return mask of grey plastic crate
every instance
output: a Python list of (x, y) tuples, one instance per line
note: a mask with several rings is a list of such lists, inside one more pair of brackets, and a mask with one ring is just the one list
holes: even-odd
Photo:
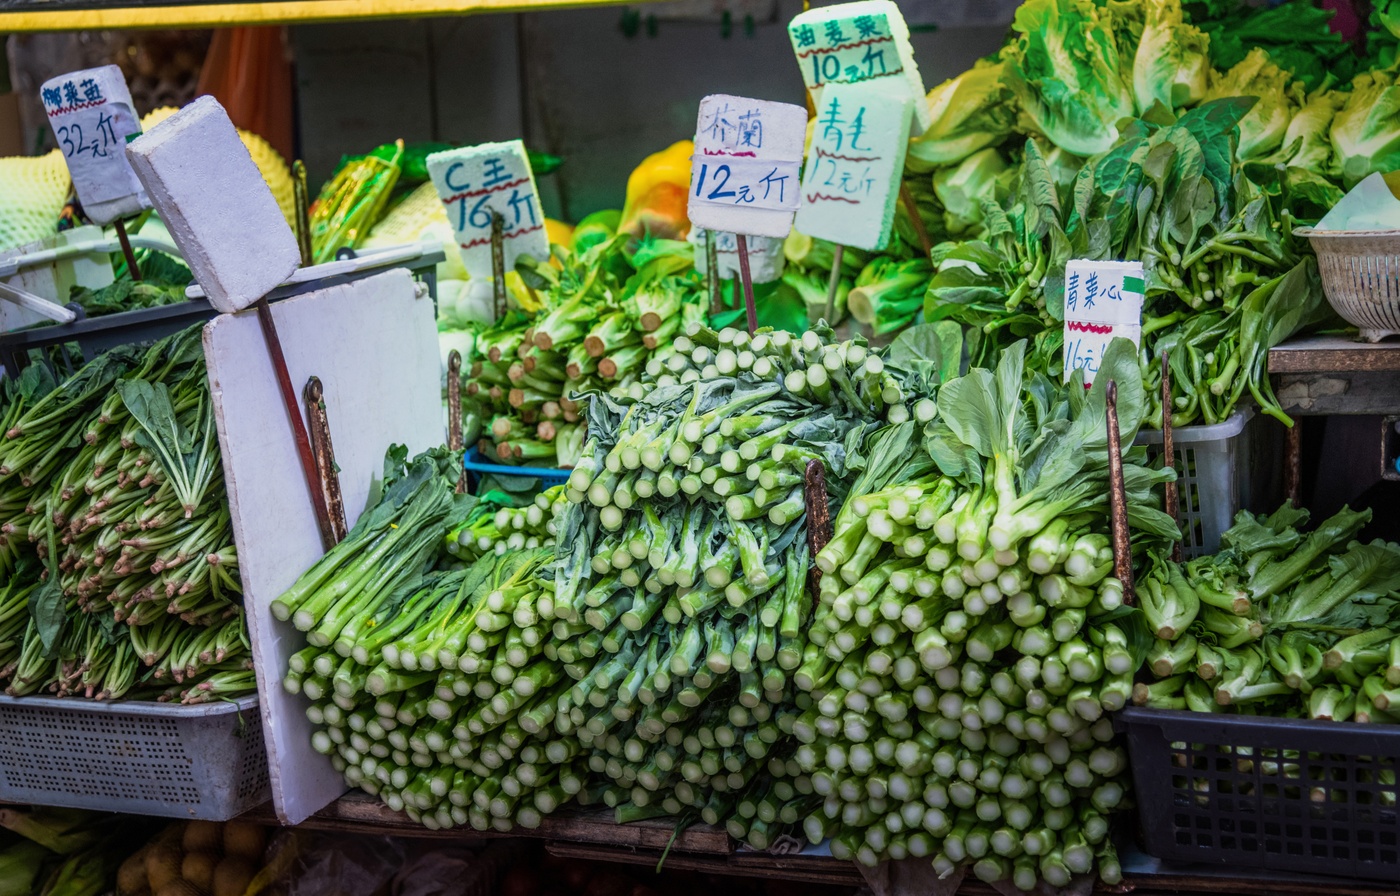
[(1391, 880), (1400, 879), (1400, 820), (1395, 773), (1400, 764), (1400, 726), (1244, 716), (1133, 708), (1117, 713), (1117, 726), (1126, 733), (1144, 849), (1161, 860)]
[[(1238, 410), (1222, 423), (1174, 428), (1173, 443), (1178, 481), (1184, 555), (1189, 558), (1217, 552), (1222, 533), (1229, 528), (1239, 510), (1273, 511), (1281, 498), (1282, 424), (1249, 408)], [(1153, 458), (1161, 454), (1162, 434), (1159, 430), (1140, 430), (1135, 444), (1146, 445)]]
[(232, 818), (270, 799), (268, 771), (257, 696), (248, 696), (236, 701), (187, 706), (142, 702), (103, 702), (53, 698), (0, 696), (0, 801), (217, 821)]

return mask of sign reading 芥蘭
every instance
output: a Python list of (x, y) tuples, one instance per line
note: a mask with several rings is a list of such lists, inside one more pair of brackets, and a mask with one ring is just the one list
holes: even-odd
[(1066, 264), (1064, 303), (1064, 336), (1065, 380), (1069, 379), (1076, 367), (1084, 370), (1086, 386), (1092, 384), (1105, 350), (1113, 338), (1128, 338), (1137, 346), (1141, 341), (1141, 313), (1144, 290), (1144, 270), (1141, 262), (1072, 260)]
[(141, 133), (140, 123), (121, 70), (115, 64), (73, 72), (50, 79), (41, 86), (40, 99), (60, 150), (63, 154), (85, 212), (95, 223), (106, 224), (118, 218), (136, 214), (151, 205), (126, 156), (125, 147), (129, 137)]
[(799, 232), (843, 245), (869, 250), (883, 248), (891, 233), (908, 142), (912, 103), (902, 92), (879, 80), (832, 85), (824, 90), (815, 121), (803, 179), (801, 203), (795, 222)]
[(688, 214), (693, 225), (722, 232), (783, 238), (789, 233), (799, 200), (800, 170), (807, 118), (805, 109), (794, 105), (719, 94), (705, 97), (700, 104), (692, 162)]
[(796, 16), (789, 25), (789, 35), (803, 77), (817, 107), (821, 106), (826, 85), (882, 80), (898, 87), (913, 104), (915, 133), (923, 134), (932, 123), (921, 76), (915, 62), (907, 26), (896, 4), (890, 0), (858, 0), (854, 2), (811, 9)]
[(492, 223), (495, 215), (501, 215), (505, 270), (513, 270), (517, 257), (525, 254), (541, 262), (550, 257), (544, 217), (531, 167), (522, 141), (516, 140), (445, 151), (430, 155), (427, 160), (428, 172), (443, 203), (461, 249), (464, 266), (472, 277), (490, 277), (492, 268), (491, 249)]

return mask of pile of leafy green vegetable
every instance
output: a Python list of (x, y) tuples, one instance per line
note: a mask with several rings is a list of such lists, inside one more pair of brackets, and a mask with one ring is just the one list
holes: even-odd
[[(1165, 127), (1141, 120), (1126, 126), (1115, 148), (1085, 164), (1070, 182), (1058, 182), (1048, 159), (1029, 140), (1013, 194), (1002, 205), (986, 203), (986, 238), (937, 246), (933, 256), (940, 270), (930, 283), (924, 310), (928, 320), (950, 319), (965, 325), (973, 365), (987, 364), (1014, 339), (1031, 338), (1030, 369), (1057, 375), (1064, 357), (1065, 265), (1071, 259), (1141, 259), (1147, 272), (1142, 333), (1142, 373), (1153, 388), (1161, 380), (1156, 358), (1166, 351), (1173, 375), (1171, 418), (1174, 425), (1224, 420), (1247, 391), (1268, 413), (1284, 418), (1267, 377), (1267, 348), (1328, 316), (1313, 258), (1292, 234), (1294, 220), (1279, 195), (1258, 187), (1245, 175), (1234, 154), (1236, 126), (1251, 108), (1251, 100), (1233, 97), (1203, 104)], [(1161, 427), (1160, 389), (1152, 388), (1151, 426)]]
[(1234, 710), (1265, 715), (1346, 721), (1400, 721), (1400, 545), (1378, 540), (1366, 544), (1352, 539), (1371, 518), (1370, 511), (1343, 510), (1307, 534), (1298, 529), (1308, 521), (1307, 511), (1286, 506), (1263, 518), (1243, 511), (1222, 538), (1222, 552), (1179, 564), (1158, 556), (1137, 590), (1144, 616), (1157, 641), (1148, 656), (1148, 668), (1157, 680), (1135, 686), (1134, 702), (1148, 706), (1209, 712)]
[(70, 301), (79, 305), (88, 317), (92, 317), (185, 302), (185, 289), (194, 279), (187, 267), (163, 253), (149, 252), (141, 263), (142, 280), (137, 280), (124, 276), (99, 289), (75, 286), (71, 290)]

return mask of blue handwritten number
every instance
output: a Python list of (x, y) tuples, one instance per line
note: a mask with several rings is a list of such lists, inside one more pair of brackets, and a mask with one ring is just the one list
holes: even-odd
[(839, 60), (834, 54), (824, 55), (814, 53), (811, 58), (814, 70), (814, 81), (823, 82), (839, 78), (841, 74), (841, 65)]
[(470, 222), (473, 227), (480, 228), (487, 228), (491, 227), (492, 221), (492, 216), (491, 209), (486, 206), (490, 196), (483, 196), (477, 202), (470, 215)]
[(731, 172), (730, 166), (726, 164), (716, 168), (716, 178), (723, 174), (723, 180), (719, 182), (706, 198), (711, 201), (723, 198), (732, 197), (736, 195), (735, 190), (723, 190), (730, 178)]

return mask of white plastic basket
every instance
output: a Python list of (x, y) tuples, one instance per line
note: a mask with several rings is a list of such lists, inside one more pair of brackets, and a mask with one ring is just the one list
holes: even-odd
[(1361, 337), (1370, 342), (1377, 342), (1387, 336), (1400, 334), (1400, 230), (1378, 231), (1322, 231), (1302, 227), (1297, 233), (1308, 237), (1317, 256), (1324, 293), (1335, 311), (1346, 320), (1359, 328)]
[(268, 800), (270, 795), (260, 713), (256, 696), (225, 702), (187, 706), (142, 702), (102, 702), (53, 698), (0, 696), (0, 801), (215, 821), (227, 820)]
[[(1230, 527), (1240, 509), (1272, 510), (1278, 499), (1279, 440), (1268, 438), (1269, 419), (1256, 414), (1252, 409), (1240, 409), (1219, 424), (1178, 427), (1172, 430), (1183, 537), (1183, 554), (1189, 558), (1218, 551), (1221, 534)], [(1147, 446), (1153, 458), (1161, 454), (1162, 434), (1159, 430), (1140, 430), (1134, 443)]]

